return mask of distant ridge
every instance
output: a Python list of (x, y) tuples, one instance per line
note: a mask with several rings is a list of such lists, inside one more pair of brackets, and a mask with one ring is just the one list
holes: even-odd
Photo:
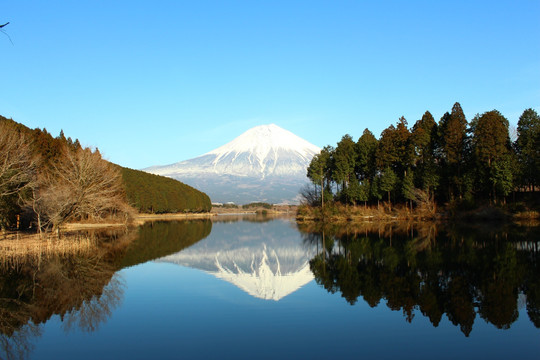
[(314, 155), (321, 151), (318, 147), (292, 133), (274, 124), (258, 126), (248, 130), (230, 142), (201, 156), (191, 159), (164, 166), (154, 166), (143, 170), (148, 172), (177, 179), (198, 189), (208, 194), (213, 202), (225, 202), (232, 201), (239, 204), (260, 201), (275, 203), (296, 203), (299, 190), (306, 181), (306, 169)]

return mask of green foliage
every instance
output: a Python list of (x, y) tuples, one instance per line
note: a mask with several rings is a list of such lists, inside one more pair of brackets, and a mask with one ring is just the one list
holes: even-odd
[(497, 193), (503, 196), (507, 196), (512, 191), (513, 187), (513, 172), (510, 155), (507, 155), (499, 161), (495, 162), (492, 167), (491, 172), (490, 180), (494, 185)]
[(532, 188), (539, 185), (540, 177), (540, 147), (540, 117), (536, 111), (532, 109), (528, 109), (524, 111), (519, 120), (517, 128), (518, 133), (518, 137), (515, 144), (520, 164), (520, 172), (522, 184)]
[[(518, 125), (518, 138), (514, 146), (509, 142), (508, 121), (496, 109), (474, 117), (468, 124), (460, 104), (455, 102), (450, 112), (445, 113), (438, 124), (427, 110), (409, 131), (405, 117), (383, 130), (378, 141), (367, 128), (354, 145), (351, 135), (344, 135), (335, 148), (328, 146), (314, 157), (308, 168), (308, 177), (315, 186), (315, 199), (320, 199), (322, 188), (335, 193), (335, 199), (343, 203), (371, 202), (380, 201), (387, 194), (389, 200), (393, 191), (396, 196), (394, 201), (403, 202), (415, 199), (415, 192), (420, 190), (435, 203), (457, 205), (464, 203), (474, 206), (490, 198), (498, 202), (520, 187), (534, 191), (538, 189), (540, 174), (540, 118), (534, 110), (528, 108), (523, 114)], [(325, 194), (325, 201), (330, 197)]]
[(351, 136), (347, 134), (348, 135), (343, 136), (341, 140), (338, 144), (333, 154), (334, 163), (333, 180), (337, 183), (344, 183), (344, 187), (348, 186), (349, 181), (354, 174), (356, 156), (355, 149), (355, 144)]
[(377, 149), (376, 154), (376, 164), (378, 169), (383, 169), (387, 167), (391, 166), (399, 161), (399, 156), (398, 150), (395, 145), (397, 142), (397, 135), (396, 128), (392, 125), (391, 125), (383, 131), (379, 140)]
[(371, 180), (374, 178), (376, 170), (375, 163), (375, 154), (377, 147), (378, 142), (374, 135), (366, 128), (356, 144), (356, 153), (357, 155), (355, 164), (356, 168), (356, 173), (359, 179), (362, 180), (367, 179)]
[(122, 167), (120, 169), (123, 177), (127, 199), (131, 205), (141, 212), (148, 213), (167, 213), (190, 212), (207, 212), (211, 210), (211, 205), (210, 198), (205, 194), (185, 184), (173, 179), (140, 171)]
[(414, 178), (413, 173), (411, 169), (409, 169), (404, 177), (402, 184), (402, 193), (406, 200), (411, 200), (415, 199), (415, 189), (413, 180)]
[(394, 171), (388, 166), (383, 170), (380, 180), (379, 186), (381, 191), (389, 193), (388, 194), (388, 198), (389, 202), (391, 200), (390, 196), (390, 192), (393, 191), (397, 183), (398, 179)]
[(413, 165), (415, 168), (415, 182), (418, 187), (430, 193), (437, 188), (439, 184), (439, 171), (436, 159), (437, 133), (437, 125), (433, 117), (429, 111), (426, 111), (421, 120), (418, 120), (413, 127), (411, 135), (411, 144), (413, 151)]
[(484, 113), (478, 120), (475, 129), (473, 140), (473, 146), (476, 166), (478, 172), (481, 176), (478, 180), (481, 190), (485, 193), (490, 194), (495, 200), (497, 192), (505, 197), (513, 188), (510, 157), (512, 149), (510, 143), (508, 128), (508, 120), (501, 115), (498, 111), (494, 110)]

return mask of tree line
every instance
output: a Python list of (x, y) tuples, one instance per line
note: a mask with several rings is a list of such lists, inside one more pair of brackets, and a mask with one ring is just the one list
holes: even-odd
[(371, 203), (385, 199), (390, 204), (398, 202), (413, 206), (413, 202), (430, 201), (437, 203), (474, 204), (480, 201), (503, 202), (509, 194), (516, 191), (531, 192), (538, 190), (540, 175), (540, 117), (534, 109), (525, 110), (519, 120), (515, 136), (511, 137), (508, 120), (497, 110), (478, 114), (468, 123), (460, 104), (456, 102), (450, 112), (446, 112), (437, 123), (430, 112), (426, 111), (423, 116), (410, 128), (406, 119), (402, 117), (383, 131), (378, 140), (367, 127), (356, 143), (351, 135), (344, 135), (336, 147), (326, 146), (312, 160), (306, 173), (312, 184), (310, 188), (304, 189), (303, 194), (310, 205), (324, 205), (325, 201), (337, 201), (348, 204)]
[(212, 205), (207, 195), (175, 180), (117, 166), (103, 159), (98, 149), (83, 147), (77, 139), (66, 138), (62, 130), (58, 137), (54, 137), (44, 129), (31, 129), (10, 119), (0, 116), (0, 229), (13, 227), (22, 228), (31, 226), (39, 230), (46, 229), (58, 230), (61, 225), (69, 221), (99, 221), (105, 218), (126, 220), (134, 210), (142, 212), (194, 212), (209, 211)]

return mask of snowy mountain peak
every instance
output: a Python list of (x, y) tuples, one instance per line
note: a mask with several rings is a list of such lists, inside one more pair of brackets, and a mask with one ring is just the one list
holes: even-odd
[(299, 137), (291, 132), (273, 124), (257, 126), (248, 130), (230, 142), (206, 154), (214, 154), (218, 156), (214, 162), (219, 162), (220, 159), (232, 153), (241, 153), (245, 152), (253, 154), (261, 164), (269, 156), (275, 155), (278, 150), (291, 151), (296, 153), (311, 160), (314, 153), (317, 153), (321, 150), (316, 146)]
[(154, 166), (144, 170), (156, 174), (171, 177), (184, 182), (208, 194), (213, 201), (223, 202), (232, 201), (239, 203), (262, 201), (275, 203), (286, 202), (294, 202), (302, 185), (306, 183), (306, 170), (313, 156), (320, 152), (319, 148), (289, 131), (274, 124), (256, 126), (248, 130), (228, 143), (199, 157), (164, 166)]

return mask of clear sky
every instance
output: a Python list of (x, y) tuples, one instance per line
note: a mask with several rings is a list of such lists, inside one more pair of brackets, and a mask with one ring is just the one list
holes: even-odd
[(456, 101), (460, 102), (469, 121), (477, 113), (498, 109), (514, 126), (525, 108), (540, 110), (540, 1), (314, 1), (96, 1), (17, 1), (0, 1), (0, 24), (11, 22), (4, 29), (11, 39), (0, 32), (0, 113), (32, 128), (41, 127), (56, 135), (63, 129), (66, 135), (80, 140), (83, 145), (98, 147), (106, 158), (121, 165), (136, 168), (168, 164), (203, 154), (231, 140), (253, 126), (274, 123), (319, 146), (334, 145), (347, 132), (357, 139), (367, 126), (378, 138), (382, 130), (405, 116), (411, 126), (429, 109), (437, 121)]

